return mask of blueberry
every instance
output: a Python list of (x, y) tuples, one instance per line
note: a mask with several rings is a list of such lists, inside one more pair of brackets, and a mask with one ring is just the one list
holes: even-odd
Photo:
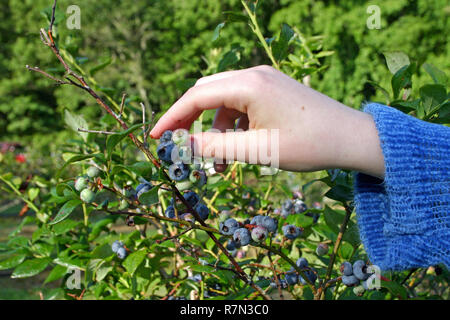
[(194, 208), (197, 212), (202, 220), (207, 220), (209, 216), (209, 212), (210, 212), (207, 206), (201, 203), (198, 203)]
[(80, 192), (80, 198), (83, 202), (88, 203), (92, 203), (95, 198), (95, 194), (92, 190), (88, 189), (85, 189)]
[(87, 169), (87, 174), (89, 177), (94, 178), (98, 176), (100, 172), (100, 171), (97, 167), (93, 166), (92, 166)]
[(189, 204), (193, 209), (197, 204), (199, 202), (200, 198), (196, 193), (192, 191), (185, 192), (183, 196), (185, 199)]
[(180, 163), (173, 163), (169, 168), (169, 170), (168, 174), (170, 178), (171, 179), (177, 181), (181, 181), (185, 179), (189, 176), (189, 168), (186, 164)]
[(302, 200), (298, 199), (296, 199), (294, 203), (294, 211), (297, 215), (298, 214), (305, 212), (307, 210), (307, 206), (306, 205)]
[(318, 256), (322, 256), (328, 253), (329, 248), (327, 244), (321, 243), (319, 243), (316, 249), (316, 253)]
[(370, 276), (367, 272), (366, 274), (366, 265), (364, 261), (362, 260), (357, 260), (353, 265), (353, 272), (354, 276), (360, 280), (365, 280)]
[(286, 273), (285, 278), (286, 282), (290, 285), (295, 285), (298, 281), (298, 277), (296, 273)]
[(307, 267), (308, 267), (308, 261), (304, 258), (303, 257), (299, 258), (296, 262), (296, 265), (301, 269), (303, 269)]
[(127, 252), (125, 248), (124, 247), (120, 247), (119, 249), (118, 247), (117, 253), (116, 251), (118, 257), (121, 259), (123, 259), (127, 256)]
[(293, 240), (298, 237), (302, 234), (302, 229), (293, 225), (284, 225), (282, 228), (282, 230), (286, 238)]
[(256, 216), (254, 216), (251, 221), (250, 224), (260, 226), (262, 222), (262, 220), (264, 217), (265, 216), (258, 215)]
[(312, 217), (313, 218), (313, 222), (316, 223), (317, 223), (318, 220), (320, 215), (318, 214), (320, 213), (307, 212), (305, 215), (309, 217)]
[(147, 192), (151, 190), (154, 187), (149, 183), (147, 182), (139, 184), (136, 188), (136, 196), (139, 200), (139, 198), (142, 194)]
[(166, 130), (162, 135), (160, 138), (160, 142), (161, 144), (163, 143), (172, 142), (172, 140), (173, 132), (170, 130)]
[(205, 185), (207, 181), (207, 176), (205, 171), (203, 170), (192, 170), (189, 177), (190, 181), (198, 187), (201, 187)]
[(353, 275), (347, 276), (343, 275), (345, 276), (342, 276), (342, 283), (347, 286), (350, 287), (351, 287), (355, 286), (359, 284), (360, 280)]
[(261, 226), (256, 226), (258, 227), (253, 228), (251, 234), (252, 239), (256, 242), (260, 242), (266, 239), (268, 234), (268, 233), (267, 229)]
[(122, 242), (118, 240), (117, 240), (113, 242), (112, 247), (111, 247), (113, 252), (116, 253), (118, 252), (119, 248), (125, 247), (124, 246), (123, 242)]
[(168, 163), (172, 163), (172, 152), (175, 146), (176, 145), (172, 142), (169, 142), (165, 143), (159, 144), (156, 151), (159, 159), (160, 159)]
[(233, 235), (235, 231), (239, 228), (239, 224), (235, 219), (231, 218), (228, 219), (222, 223), (220, 223), (219, 228), (220, 232), (224, 235)]
[(266, 228), (268, 232), (276, 232), (277, 228), (278, 222), (277, 220), (272, 218), (268, 216), (263, 216), (259, 225)]
[(184, 163), (189, 164), (192, 162), (192, 151), (191, 147), (185, 146), (179, 146), (181, 147), (177, 147), (178, 153), (177, 162), (179, 161)]
[(376, 278), (379, 276), (376, 274), (371, 274), (368, 279), (364, 281), (362, 281), (362, 286), (363, 286), (365, 290), (372, 290), (376, 288), (375, 283), (376, 285)]
[(77, 191), (80, 191), (88, 187), (88, 179), (84, 177), (78, 177), (76, 181), (74, 186)]
[(362, 296), (364, 294), (365, 290), (365, 288), (361, 285), (359, 285), (353, 288), (354, 295), (355, 294), (357, 296)]
[(187, 221), (191, 223), (194, 223), (195, 221), (195, 217), (190, 213), (185, 213), (180, 216), (180, 219)]
[(347, 261), (346, 261), (342, 263), (340, 267), (340, 271), (342, 275), (349, 276), (353, 274), (353, 268), (351, 263)]
[(285, 211), (290, 213), (294, 207), (294, 205), (292, 201), (293, 200), (288, 199), (287, 200), (286, 199), (282, 205), (282, 210), (286, 210)]
[(232, 251), (238, 248), (238, 247), (237, 243), (232, 240), (231, 240), (229, 241), (228, 242), (226, 248), (227, 250)]
[(245, 246), (249, 244), (251, 240), (251, 236), (249, 231), (245, 228), (240, 228), (236, 230), (233, 235), (233, 240), (241, 246)]
[(223, 211), (219, 214), (219, 222), (222, 223), (228, 219), (229, 219), (229, 218), (231, 214), (229, 211), (225, 210)]
[(176, 219), (174, 218), (176, 218), (174, 206), (171, 205), (167, 207), (165, 211), (165, 216), (168, 218)]
[[(317, 276), (316, 273), (311, 270), (305, 270), (304, 273), (308, 280), (312, 283), (313, 283), (317, 280)], [(308, 283), (307, 282), (302, 276), (299, 276), (299, 282), (304, 285)]]
[(178, 145), (183, 145), (187, 143), (189, 135), (189, 132), (185, 129), (176, 129), (172, 134), (172, 136), (171, 137), (173, 142)]

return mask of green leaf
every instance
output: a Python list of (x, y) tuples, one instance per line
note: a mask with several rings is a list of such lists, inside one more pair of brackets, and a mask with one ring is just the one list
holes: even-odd
[(65, 234), (66, 232), (70, 231), (80, 224), (82, 222), (69, 219), (67, 219), (65, 220), (60, 222), (54, 225), (52, 229), (54, 234), (57, 235)]
[(157, 186), (152, 186), (154, 187), (147, 192), (146, 192), (140, 195), (138, 200), (141, 204), (149, 206), (153, 204), (155, 204), (159, 202), (158, 191), (159, 187)]
[(46, 258), (42, 258), (44, 259), (37, 259), (27, 260), (23, 262), (23, 263), (16, 267), (12, 275), (11, 274), (11, 278), (22, 278), (31, 277), (36, 275), (44, 271), (50, 262), (50, 260)]
[(141, 264), (145, 259), (146, 255), (147, 257), (147, 252), (144, 248), (140, 250), (132, 253), (124, 260), (123, 265), (130, 275), (133, 275), (136, 270)]
[(249, 20), (247, 15), (245, 15), (239, 12), (229, 11), (225, 11), (223, 12), (224, 14), (227, 22), (246, 22)]
[(439, 84), (446, 85), (448, 80), (446, 75), (445, 72), (442, 71), (436, 67), (430, 64), (426, 63), (425, 62), (422, 66), (425, 70), (432, 78), (436, 84)]
[(66, 123), (72, 130), (76, 132), (82, 137), (85, 142), (87, 141), (88, 133), (86, 132), (82, 132), (78, 131), (79, 128), (84, 129), (88, 129), (88, 125), (86, 121), (82, 116), (72, 114), (67, 108), (64, 112), (64, 118)]
[(446, 100), (447, 96), (446, 88), (442, 85), (438, 84), (430, 84), (420, 87), (419, 91), (424, 108), (426, 113), (429, 113), (433, 107), (437, 106)]
[(25, 254), (19, 254), (8, 258), (8, 259), (1, 261), (0, 262), (0, 270), (4, 270), (14, 268), (19, 265), (25, 260), (26, 256)]
[(410, 61), (408, 56), (404, 53), (399, 51), (394, 51), (392, 52), (384, 52), (383, 51), (389, 71), (394, 75), (403, 67), (410, 65)]
[(81, 260), (77, 258), (72, 258), (67, 256), (61, 255), (61, 256), (55, 259), (54, 260), (53, 262), (59, 265), (64, 266), (70, 268), (77, 268), (83, 270), (85, 269), (85, 266)]
[(114, 175), (121, 171), (126, 170), (134, 173), (138, 175), (143, 177), (151, 175), (153, 166), (150, 162), (137, 162), (131, 165), (124, 165), (118, 164), (120, 165), (115, 165), (111, 172), (112, 175)]
[(410, 88), (412, 84), (411, 78), (414, 71), (415, 67), (414, 65), (408, 65), (401, 68), (396, 72), (392, 78), (391, 83), (393, 91), (394, 97), (394, 99), (397, 99), (400, 93), (400, 90), (404, 88)]
[(143, 123), (133, 125), (126, 130), (115, 134), (109, 135), (108, 136), (106, 142), (107, 155), (111, 156), (113, 150), (116, 146), (119, 143), (126, 137), (133, 132), (138, 129), (145, 125), (151, 124), (151, 120), (142, 124)]
[(66, 275), (68, 268), (64, 266), (58, 265), (56, 265), (50, 273), (44, 282), (44, 284), (57, 280), (61, 278)]
[(339, 201), (344, 203), (353, 199), (353, 190), (351, 186), (343, 185), (338, 184), (330, 189), (325, 195), (327, 197), (331, 199)]
[(215, 41), (219, 38), (221, 29), (225, 26), (225, 22), (221, 22), (223, 23), (218, 24), (215, 29), (213, 33), (212, 41), (214, 42)]
[(219, 62), (217, 69), (217, 72), (221, 72), (236, 64), (240, 59), (240, 52), (236, 50), (231, 50), (225, 53), (225, 54)]
[(279, 38), (277, 41), (273, 41), (271, 45), (273, 54), (275, 59), (278, 61), (280, 61), (284, 59), (288, 56), (289, 42), (295, 34), (293, 30), (291, 29), (289, 25), (283, 23)]
[(103, 162), (104, 160), (104, 155), (99, 153), (95, 154), (85, 155), (77, 155), (72, 157), (67, 161), (65, 163), (62, 168), (59, 169), (55, 176), (56, 179), (58, 179), (63, 170), (70, 164), (76, 162), (82, 161), (87, 159), (94, 158), (94, 157), (98, 159)]
[(405, 288), (399, 284), (393, 281), (387, 281), (381, 280), (381, 287), (384, 288), (388, 289), (389, 293), (390, 292), (397, 298), (403, 299), (407, 299), (408, 296), (406, 288)]
[(72, 213), (72, 211), (82, 203), (82, 201), (77, 199), (75, 199), (67, 202), (63, 205), (55, 217), (54, 220), (49, 223), (49, 225), (53, 225), (64, 220), (65, 219)]
[(33, 201), (38, 195), (40, 190), (37, 188), (32, 188), (28, 189), (28, 197), (30, 201)]
[(98, 65), (90, 69), (89, 72), (91, 76), (94, 76), (96, 72), (97, 72), (103, 69), (109, 65), (112, 61), (111, 57), (108, 57), (107, 59), (102, 62)]

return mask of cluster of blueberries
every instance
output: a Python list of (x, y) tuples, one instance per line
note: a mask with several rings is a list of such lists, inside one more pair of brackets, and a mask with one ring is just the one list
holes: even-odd
[(112, 247), (111, 247), (113, 252), (116, 253), (119, 259), (123, 259), (127, 256), (127, 252), (123, 242), (117, 240), (113, 242)]
[(191, 147), (188, 144), (188, 139), (189, 135), (187, 130), (183, 129), (178, 129), (174, 131), (166, 130), (160, 138), (160, 143), (156, 150), (158, 158), (168, 165), (168, 174), (171, 179), (175, 181), (181, 181), (189, 178), (190, 181), (197, 186), (200, 187), (206, 184), (207, 178), (205, 171), (195, 168), (191, 170), (188, 164), (192, 163), (192, 158), (193, 156)]
[[(281, 217), (286, 218), (290, 215), (295, 214), (299, 214), (303, 213), (309, 209), (302, 199), (304, 195), (298, 191), (293, 193), (293, 199), (286, 199), (283, 203), (280, 209), (276, 209), (275, 213), (280, 214)], [(319, 215), (318, 213), (307, 212), (306, 215), (312, 217), (315, 224), (318, 221)], [(313, 208), (318, 210), (322, 209), (321, 203), (315, 201), (312, 205)]]
[(377, 276), (376, 274), (369, 272), (367, 264), (362, 260), (358, 260), (352, 264), (347, 261), (343, 262), (340, 267), (340, 271), (342, 275), (342, 283), (348, 287), (354, 287), (354, 292), (356, 295), (360, 295), (366, 290), (370, 290), (374, 289), (372, 286), (373, 279), (372, 278)]
[(85, 175), (77, 177), (75, 181), (75, 185), (74, 186), (76, 190), (80, 192), (80, 198), (83, 202), (88, 203), (92, 203), (94, 200), (96, 196), (95, 192), (91, 189), (90, 184), (92, 182), (91, 180), (96, 178), (100, 174), (100, 170), (96, 167), (92, 166), (87, 169), (87, 170)]
[[(279, 283), (280, 287), (284, 289), (288, 287), (288, 285), (294, 285), (298, 283), (304, 285), (308, 282), (300, 275), (296, 271), (294, 267), (291, 267), (291, 269), (285, 273), (284, 279), (279, 279)], [(305, 275), (312, 284), (317, 280), (317, 273), (315, 269), (309, 266), (307, 259), (301, 257), (296, 261), (296, 265), (303, 271)], [(276, 288), (277, 284), (273, 278), (271, 282), (271, 287)]]
[[(187, 202), (199, 215), (202, 220), (208, 219), (210, 211), (207, 206), (200, 201), (200, 196), (196, 192), (192, 191), (185, 191), (183, 196)], [(165, 216), (169, 218), (175, 219), (177, 214), (179, 219), (184, 220), (191, 222), (196, 221), (192, 213), (188, 212), (189, 209), (184, 206), (176, 203), (177, 201), (172, 198), (170, 205), (166, 208), (165, 212)], [(177, 213), (175, 210), (176, 207)]]

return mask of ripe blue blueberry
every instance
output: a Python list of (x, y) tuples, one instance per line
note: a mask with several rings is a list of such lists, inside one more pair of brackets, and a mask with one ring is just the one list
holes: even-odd
[(360, 280), (365, 280), (371, 275), (367, 273), (366, 272), (366, 265), (364, 261), (362, 260), (357, 260), (353, 265), (353, 272), (354, 276)]
[(342, 276), (342, 283), (347, 286), (350, 287), (352, 287), (357, 285), (361, 282), (360, 281), (357, 277), (353, 276), (355, 275), (345, 276), (346, 275)]
[(118, 248), (117, 252), (117, 256), (121, 259), (123, 259), (127, 256), (127, 252), (125, 248), (123, 247), (119, 247), (121, 248)]
[(287, 239), (293, 240), (298, 237), (302, 234), (302, 229), (296, 226), (292, 225), (284, 225), (282, 228), (283, 233)]
[(353, 274), (353, 268), (351, 263), (347, 261), (346, 261), (342, 263), (340, 267), (340, 271), (342, 275), (349, 276)]
[(171, 205), (167, 207), (165, 211), (165, 216), (168, 218), (176, 219), (174, 218), (176, 218), (174, 206), (172, 205)]
[(233, 240), (241, 246), (245, 246), (249, 244), (251, 240), (251, 236), (249, 231), (245, 228), (240, 228), (236, 230), (233, 235)]
[(84, 177), (78, 177), (76, 181), (74, 186), (77, 191), (80, 191), (88, 187), (88, 179)]
[(189, 168), (186, 164), (180, 163), (173, 163), (169, 168), (168, 174), (170, 178), (171, 179), (175, 181), (181, 181), (185, 179), (189, 176)]
[(170, 142), (172, 142), (172, 138), (173, 132), (170, 130), (166, 130), (162, 135), (160, 138), (160, 144)]
[(192, 191), (185, 192), (183, 196), (185, 199), (189, 204), (193, 209), (197, 204), (199, 202), (200, 198), (197, 193), (196, 193)]
[(113, 242), (112, 247), (111, 247), (113, 252), (116, 254), (119, 249), (120, 248), (124, 247), (124, 246), (123, 242), (122, 242), (118, 240), (117, 240)]
[(298, 281), (298, 277), (296, 273), (286, 273), (285, 278), (286, 282), (290, 285), (295, 285)]
[(268, 232), (276, 232), (277, 228), (278, 222), (277, 220), (272, 218), (268, 216), (263, 216), (259, 225), (266, 228)]
[(222, 223), (220, 223), (219, 228), (220, 232), (224, 235), (233, 235), (235, 231), (239, 228), (239, 224), (235, 219), (231, 218), (228, 219)]
[(139, 184), (136, 188), (136, 196), (139, 200), (139, 198), (142, 194), (147, 192), (151, 190), (154, 187), (149, 183), (147, 182)]
[(200, 216), (201, 219), (203, 220), (207, 220), (209, 216), (209, 212), (210, 212), (207, 206), (201, 203), (197, 203), (197, 204), (194, 208)]
[(264, 217), (265, 216), (258, 215), (256, 216), (254, 216), (251, 221), (250, 224), (255, 225), (259, 225), (257, 226), (261, 225), (262, 221), (262, 220)]
[(169, 142), (165, 143), (159, 144), (156, 151), (159, 159), (160, 159), (168, 163), (172, 163), (172, 152), (174, 148), (176, 145), (172, 142)]
[(251, 234), (252, 239), (256, 242), (260, 242), (266, 239), (268, 234), (268, 233), (267, 229), (261, 226), (256, 226), (258, 227), (253, 228)]
[(287, 199), (287, 201), (286, 199), (282, 205), (282, 212), (283, 210), (285, 211), (289, 214), (293, 210), (294, 206), (293, 202), (291, 201), (293, 200)]
[(228, 241), (226, 248), (227, 250), (232, 251), (238, 248), (238, 244), (232, 240)]
[(303, 269), (307, 267), (308, 267), (308, 261), (304, 258), (303, 257), (299, 258), (296, 262), (296, 265), (301, 269)]
[(316, 249), (316, 253), (318, 256), (322, 256), (328, 253), (329, 248), (327, 244), (323, 243), (319, 243)]
[(298, 214), (305, 212), (307, 210), (307, 206), (306, 205), (302, 200), (298, 199), (296, 199), (294, 203), (294, 211), (297, 215)]
[(207, 176), (205, 171), (203, 170), (198, 170), (196, 169), (191, 171), (189, 179), (190, 179), (191, 183), (192, 183), (198, 187), (201, 187), (205, 185), (207, 181)]

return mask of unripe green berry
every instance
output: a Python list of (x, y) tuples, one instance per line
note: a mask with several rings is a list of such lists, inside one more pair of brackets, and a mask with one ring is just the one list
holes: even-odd
[(319, 243), (316, 249), (316, 253), (318, 256), (322, 256), (328, 253), (329, 248), (327, 244), (321, 243)]
[(120, 204), (118, 208), (120, 210), (124, 210), (128, 208), (129, 204), (125, 199), (122, 199), (120, 202)]
[(88, 179), (84, 177), (78, 177), (76, 181), (75, 182), (75, 189), (78, 191), (80, 191), (88, 187)]
[(357, 296), (362, 296), (364, 294), (365, 290), (365, 288), (361, 285), (359, 285), (353, 288), (354, 295), (355, 294)]
[(87, 175), (92, 178), (93, 178), (97, 177), (100, 173), (100, 171), (97, 167), (93, 166), (92, 166), (87, 169)]
[(95, 193), (91, 190), (86, 188), (80, 192), (80, 199), (86, 203), (92, 203), (95, 197)]
[(184, 129), (177, 129), (173, 132), (172, 136), (172, 140), (175, 144), (180, 145), (185, 145), (188, 139), (188, 131)]

